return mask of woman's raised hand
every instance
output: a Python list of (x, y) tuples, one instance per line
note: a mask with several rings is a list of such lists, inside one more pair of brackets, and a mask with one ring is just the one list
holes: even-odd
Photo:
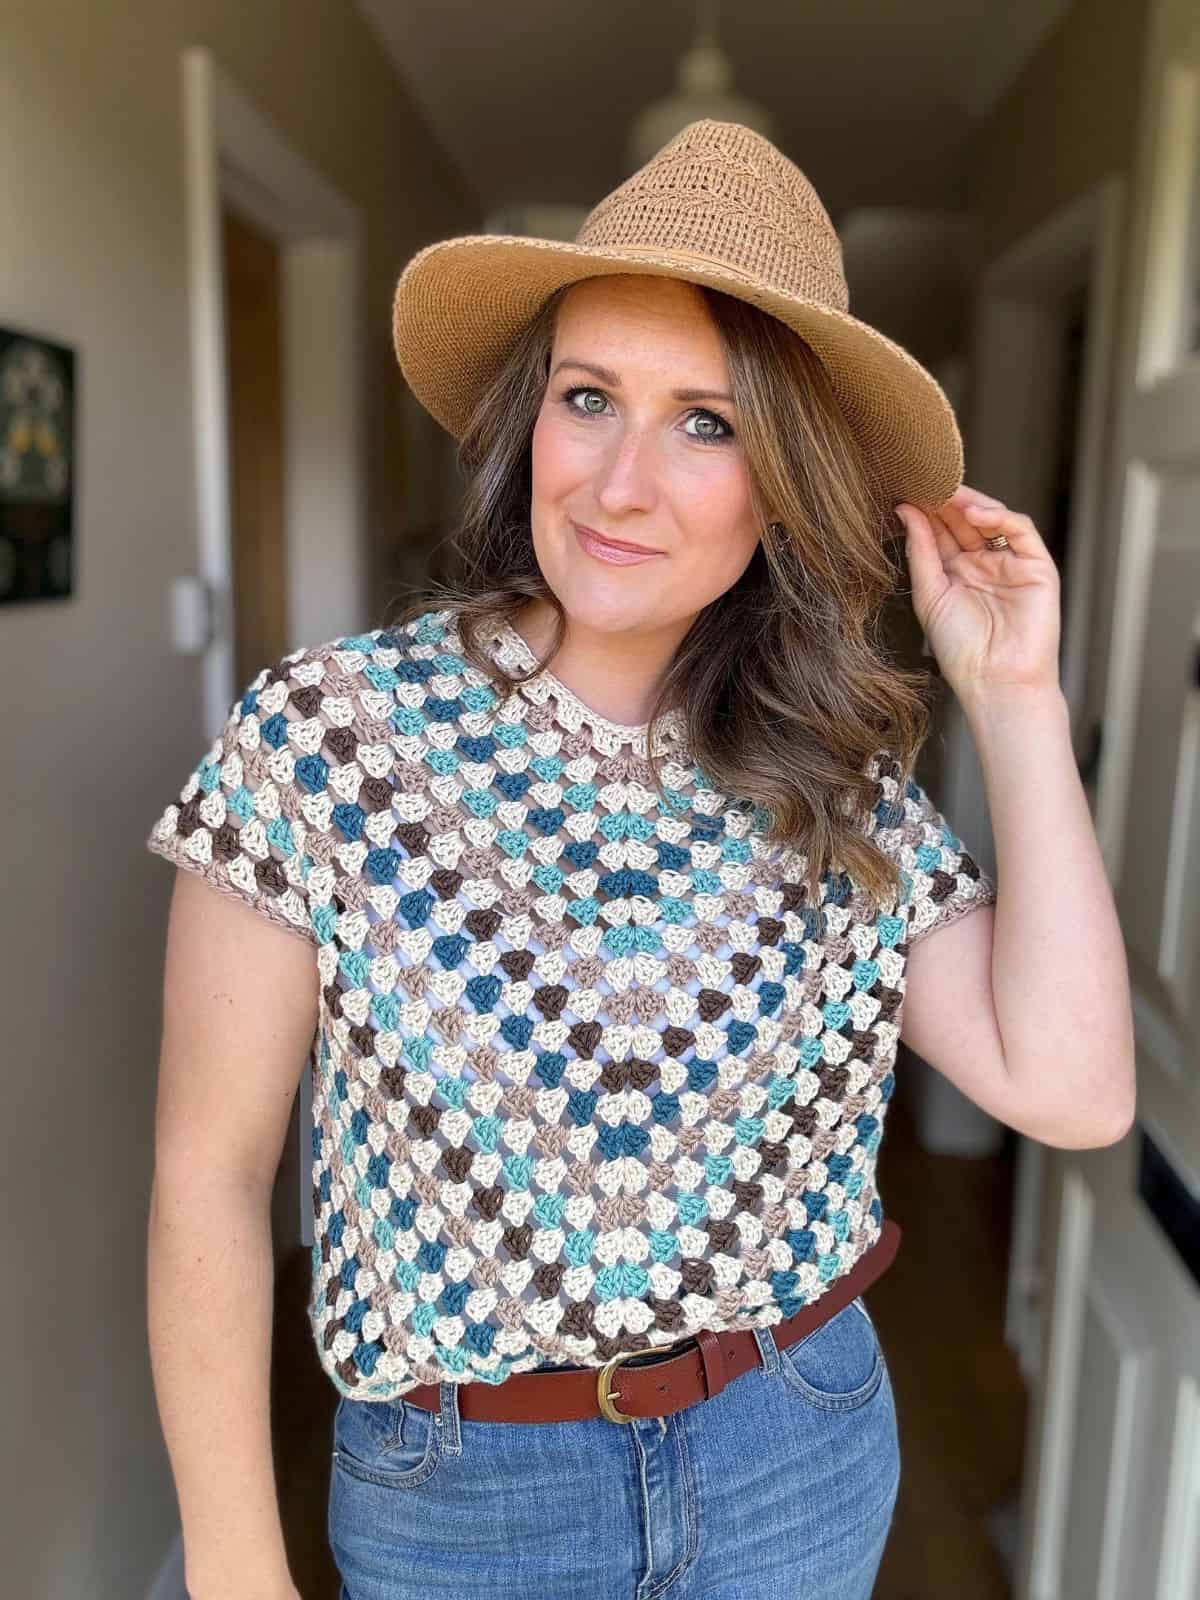
[[(964, 484), (932, 516), (905, 502), (895, 508), (905, 527), (913, 606), (943, 675), (961, 700), (1016, 689), (1059, 689), (1060, 585), (1058, 570), (1033, 520)], [(1004, 534), (1009, 547), (991, 551), (984, 540)]]

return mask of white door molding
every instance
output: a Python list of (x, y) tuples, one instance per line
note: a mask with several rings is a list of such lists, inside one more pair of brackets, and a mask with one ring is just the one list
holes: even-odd
[[(287, 573), (287, 650), (358, 631), (367, 624), (365, 364), (364, 224), (358, 209), (324, 177), (242, 91), (206, 47), (190, 47), (182, 55), (186, 222), (195, 448), (199, 572), (210, 598), (212, 630), (202, 661), (205, 738), (216, 737), (243, 685), (235, 682), (231, 580), (232, 566), (222, 206), (228, 204), (278, 241), (281, 266), (284, 499), (284, 532)], [(274, 1197), (277, 1246), (313, 1242), (308, 1153), (312, 1085), (309, 1070), (299, 1072), (299, 1088)]]
[[(1070, 553), (1068, 579), (1064, 586), (1060, 674), (1078, 750), (1086, 740), (1088, 656), (1096, 576), (1102, 560), (1107, 472), (1105, 425), (1113, 378), (1124, 203), (1122, 181), (1110, 177), (1038, 226), (982, 271), (973, 307), (968, 418), (968, 480), (976, 487), (1031, 515), (1038, 525), (1048, 524), (1065, 297), (1082, 289), (1087, 293), (1087, 331), (1076, 433), (1067, 544)], [(1004, 1336), (1030, 1379), (1036, 1377), (1042, 1339), (1039, 1299), (1043, 1274), (1040, 1254), (1044, 1167), (1042, 1152), (1019, 1140)], [(975, 838), (983, 866), (993, 873), (997, 865), (987, 817), (986, 787), (970, 729), (956, 701), (946, 699), (944, 803), (965, 836)]]
[(1045, 1151), (1049, 1190), (1094, 1196), (1088, 1252), (1073, 1247), (1071, 1213), (1047, 1215), (1044, 1236), (1046, 1353), (1033, 1398), (1014, 1600), (1060, 1600), (1073, 1595), (1189, 1600), (1200, 1592), (1200, 1411), (1200, 1309), (1195, 1262), (1178, 1233), (1200, 1191), (1200, 901), (1192, 890), (1200, 874), (1200, 693), (1195, 680), (1200, 608), (1200, 19), (1193, 0), (1151, 0), (1139, 72), (1140, 117), (1123, 239), (1125, 292), (1112, 388), (1113, 436), (1097, 518), (1115, 565), (1111, 620), (1099, 615), (1092, 626), (1106, 653), (1103, 745), (1093, 809), (1129, 962), (1137, 1059), (1137, 1117), (1129, 1135), (1111, 1147)]
[(213, 632), (203, 663), (206, 737), (216, 736), (241, 685), (234, 682), (228, 420), (221, 209), (227, 203), (279, 241), (282, 277), (285, 489), (284, 518), (288, 573), (288, 649), (358, 629), (366, 620), (364, 349), (363, 314), (364, 228), (360, 213), (247, 97), (207, 48), (191, 46), (182, 53), (186, 226), (191, 342), (199, 571), (212, 597)]

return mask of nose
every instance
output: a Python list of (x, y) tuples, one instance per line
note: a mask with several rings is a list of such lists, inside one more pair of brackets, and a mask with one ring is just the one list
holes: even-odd
[(597, 504), (610, 516), (615, 518), (632, 511), (648, 511), (653, 509), (657, 496), (655, 444), (651, 431), (628, 427), (616, 431), (616, 436), (598, 466), (593, 488)]

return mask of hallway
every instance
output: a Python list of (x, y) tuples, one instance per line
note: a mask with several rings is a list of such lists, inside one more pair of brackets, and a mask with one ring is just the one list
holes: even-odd
[[(1016, 1139), (1010, 1131), (998, 1155), (976, 1159), (930, 1154), (919, 1146), (909, 1106), (900, 1092), (892, 1109), (880, 1156), (880, 1188), (887, 1211), (905, 1231), (895, 1266), (867, 1294), (888, 1357), (901, 1430), (902, 1479), (892, 1532), (881, 1567), (875, 1600), (1009, 1600), (1006, 1572), (988, 1533), (987, 1513), (994, 1505), (1020, 1490), (1027, 1394), (1015, 1358), (1002, 1339)], [(958, 1320), (954, 1332), (932, 1321), (944, 1305)], [(905, 1081), (903, 1050), (897, 1080)]]

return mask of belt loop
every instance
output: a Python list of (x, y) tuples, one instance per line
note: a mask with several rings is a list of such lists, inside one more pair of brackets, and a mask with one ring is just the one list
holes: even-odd
[(780, 1363), (780, 1353), (771, 1328), (754, 1327), (752, 1331), (758, 1346), (763, 1369), (770, 1375), (778, 1371)]
[(707, 1393), (707, 1398), (714, 1398), (722, 1392), (729, 1382), (722, 1348), (719, 1337), (709, 1328), (699, 1328), (693, 1336), (699, 1348)]
[(443, 1379), (439, 1384), (440, 1409), (434, 1413), (434, 1421), (441, 1435), (440, 1445), (442, 1453), (447, 1456), (459, 1456), (462, 1452), (462, 1445), (457, 1383)]

